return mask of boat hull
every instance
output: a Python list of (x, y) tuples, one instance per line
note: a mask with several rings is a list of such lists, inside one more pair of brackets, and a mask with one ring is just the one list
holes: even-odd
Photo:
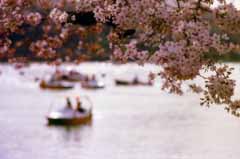
[(115, 80), (115, 84), (121, 86), (152, 86), (152, 83), (150, 82), (143, 82), (137, 81), (139, 82), (133, 82), (121, 80)]
[(43, 83), (41, 82), (39, 86), (40, 86), (41, 89), (46, 89), (61, 90), (66, 90), (74, 88), (74, 85), (72, 85), (66, 84), (68, 85), (64, 84), (66, 85), (62, 84), (63, 85), (59, 84), (55, 84)]
[(81, 117), (67, 118), (55, 118), (47, 117), (48, 123), (50, 125), (75, 125), (84, 124), (90, 122), (92, 119), (92, 113), (88, 113), (90, 114), (87, 114)]
[(130, 82), (118, 80), (115, 80), (115, 84), (118, 85), (123, 85), (125, 86), (130, 85), (134, 85)]
[(71, 86), (67, 87), (57, 86), (58, 87), (52, 86), (45, 86), (40, 88), (45, 89), (59, 90), (66, 90), (74, 88), (72, 87), (74, 86), (69, 87)]

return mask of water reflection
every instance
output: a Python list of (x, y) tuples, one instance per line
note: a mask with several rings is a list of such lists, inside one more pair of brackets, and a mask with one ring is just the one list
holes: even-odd
[(61, 126), (47, 125), (48, 130), (46, 131), (50, 131), (53, 137), (58, 139), (64, 143), (67, 142), (82, 142), (80, 141), (84, 138), (88, 138), (90, 136), (93, 122), (91, 121), (84, 125), (68, 126)]

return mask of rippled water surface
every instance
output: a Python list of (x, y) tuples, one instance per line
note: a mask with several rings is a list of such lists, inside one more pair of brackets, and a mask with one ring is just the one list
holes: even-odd
[[(54, 69), (47, 66), (34, 64), (30, 68), (22, 69), (24, 76), (8, 65), (0, 65), (1, 74), (0, 81), (0, 159), (51, 159), (55, 158), (64, 159), (173, 159), (239, 159), (240, 155), (240, 119), (234, 117), (226, 113), (222, 107), (218, 107), (204, 108), (199, 106), (199, 99), (198, 95), (187, 93), (181, 97), (162, 92), (158, 83), (153, 87), (117, 87), (112, 83), (112, 78), (120, 76), (126, 78), (139, 74), (143, 75), (150, 71), (155, 71), (159, 69), (153, 66), (138, 67), (134, 65), (112, 66), (111, 64), (99, 63), (86, 63), (76, 68), (83, 72), (103, 74), (104, 72), (108, 75), (101, 80), (107, 83), (107, 89), (95, 91), (81, 89), (78, 83), (73, 90), (65, 91), (61, 91), (39, 90), (38, 83), (34, 81), (35, 77), (44, 77), (51, 73)], [(51, 127), (47, 126), (45, 117), (49, 110), (50, 106), (55, 104), (66, 96), (77, 96), (86, 95), (90, 96), (94, 105), (93, 114), (93, 121), (89, 125), (74, 127)], [(232, 64), (236, 69), (234, 76), (239, 79), (239, 66), (236, 64)], [(70, 65), (65, 68), (70, 69)]]

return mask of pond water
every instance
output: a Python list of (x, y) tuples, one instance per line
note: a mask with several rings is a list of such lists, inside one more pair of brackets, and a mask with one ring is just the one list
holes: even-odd
[[(157, 71), (157, 67), (149, 65), (141, 67), (131, 64), (117, 66), (106, 63), (86, 63), (74, 68), (84, 72), (101, 74), (106, 73), (106, 77), (101, 79), (107, 84), (106, 89), (95, 91), (82, 89), (78, 83), (73, 90), (61, 91), (42, 90), (38, 88), (38, 83), (34, 81), (35, 77), (45, 77), (55, 70), (45, 65), (34, 64), (29, 67), (21, 70), (24, 75), (20, 75), (19, 72), (8, 65), (0, 65), (1, 74), (0, 81), (0, 159), (51, 159), (55, 158), (66, 159), (146, 159), (238, 159), (240, 155), (240, 119), (232, 116), (224, 111), (223, 107), (213, 107), (207, 108), (199, 106), (199, 96), (188, 92), (182, 96), (177, 96), (161, 91), (160, 86), (161, 82), (157, 82), (153, 87), (118, 87), (114, 85), (113, 78), (123, 76), (127, 78), (136, 74), (144, 75), (151, 71)], [(94, 105), (93, 114), (93, 121), (88, 125), (73, 127), (61, 127), (47, 126), (46, 116), (51, 105), (55, 105), (66, 96), (74, 97), (80, 95), (88, 95), (91, 99)], [(236, 64), (231, 64), (236, 70), (234, 76), (239, 79), (239, 66)], [(68, 65), (64, 67), (69, 70), (72, 66)]]

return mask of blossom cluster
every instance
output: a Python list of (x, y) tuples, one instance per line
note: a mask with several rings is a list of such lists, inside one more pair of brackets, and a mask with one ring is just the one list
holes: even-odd
[[(204, 91), (202, 103), (207, 105), (215, 103), (220, 104), (227, 104), (231, 110), (232, 100), (235, 84), (234, 80), (230, 79), (229, 75), (232, 70), (225, 67), (215, 67), (217, 61), (208, 58), (212, 54), (221, 55), (236, 51), (239, 51), (239, 41), (232, 38), (233, 33), (239, 33), (239, 25), (240, 11), (235, 8), (232, 4), (228, 4), (223, 1), (219, 1), (220, 5), (214, 8), (210, 8), (213, 1), (207, 0), (171, 1), (139, 0), (141, 1), (121, 0), (115, 1), (105, 1), (105, 3), (96, 7), (96, 17), (100, 20), (104, 22), (111, 20), (116, 25), (109, 38), (113, 44), (109, 45), (113, 48), (113, 59), (119, 59), (125, 62), (129, 60), (141, 61), (141, 63), (153, 63), (161, 66), (161, 71), (158, 75), (163, 79), (163, 88), (175, 93), (182, 94), (181, 86), (184, 81), (194, 79), (197, 77), (201, 77), (205, 79), (205, 88), (196, 88)], [(135, 29), (135, 34), (128, 38), (123, 38), (122, 34), (131, 29)], [(203, 77), (200, 72), (204, 69), (215, 73), (215, 75)]]
[[(39, 0), (35, 1), (31, 0), (18, 1), (12, 0), (4, 0), (0, 2), (0, 58), (6, 59), (9, 61), (17, 61), (19, 54), (22, 56), (38, 58), (47, 60), (47, 59), (51, 60), (59, 58), (59, 57), (73, 60), (78, 59), (82, 60), (82, 57), (89, 56), (84, 54), (95, 54), (99, 55), (104, 53), (102, 46), (97, 44), (103, 39), (99, 38), (101, 34), (104, 26), (99, 23), (97, 25), (91, 26), (86, 28), (80, 25), (72, 25), (69, 21), (75, 22), (76, 18), (75, 14), (70, 16), (69, 12), (73, 10), (73, 14), (77, 10), (77, 6), (81, 4), (74, 0), (62, 0), (58, 1), (44, 0)], [(90, 35), (95, 39), (93, 40), (88, 40)], [(78, 45), (83, 42), (86, 45)], [(68, 8), (72, 6), (72, 10)]]
[(33, 26), (36, 26), (40, 24), (41, 22), (42, 17), (41, 14), (36, 12), (37, 13), (31, 13), (27, 14), (25, 18), (27, 19), (25, 20), (26, 22), (27, 23)]
[(68, 15), (65, 11), (61, 11), (60, 9), (55, 8), (53, 9), (52, 9), (49, 15), (49, 16), (53, 22), (57, 23), (61, 23), (59, 24), (67, 22)]

